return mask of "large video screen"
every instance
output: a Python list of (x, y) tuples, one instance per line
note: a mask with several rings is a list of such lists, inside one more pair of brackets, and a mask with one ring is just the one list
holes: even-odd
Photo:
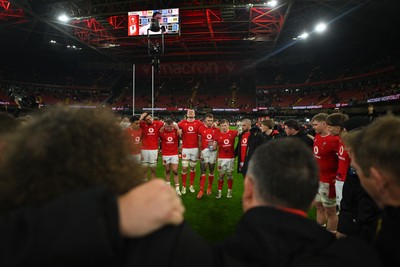
[[(168, 35), (173, 34), (180, 34), (179, 15), (179, 8), (174, 9), (162, 9), (158, 10), (136, 11), (128, 12), (128, 36), (143, 36), (161, 34), (163, 33)], [(158, 19), (160, 28), (158, 31), (152, 31), (150, 25), (151, 27), (151, 19)]]

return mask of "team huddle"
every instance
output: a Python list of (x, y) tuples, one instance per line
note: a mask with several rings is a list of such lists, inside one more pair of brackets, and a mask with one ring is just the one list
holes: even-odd
[[(195, 119), (195, 110), (188, 110), (185, 118), (178, 123), (168, 120), (164, 122), (153, 119), (151, 115), (144, 113), (140, 116), (134, 116), (130, 118), (131, 125), (127, 129), (132, 141), (132, 157), (144, 166), (146, 173), (150, 172), (151, 178), (155, 178), (159, 148), (160, 147), (166, 180), (170, 185), (170, 176), (172, 170), (177, 195), (186, 194), (189, 172), (189, 183), (188, 188), (191, 193), (195, 192), (194, 185), (197, 163), (200, 158), (200, 185), (197, 198), (201, 199), (205, 193), (211, 196), (215, 167), (218, 166), (218, 190), (215, 195), (217, 199), (221, 199), (225, 176), (227, 181), (228, 188), (226, 198), (232, 198), (233, 175), (235, 162), (235, 157), (239, 158), (237, 172), (246, 175), (249, 160), (255, 149), (263, 143), (276, 137), (283, 137), (274, 128), (274, 124), (269, 120), (262, 120), (260, 127), (251, 128), (251, 121), (247, 119), (242, 120), (241, 125), (242, 131), (230, 130), (228, 120), (223, 120), (217, 125), (212, 114), (206, 114), (203, 121)], [(337, 212), (340, 207), (343, 186), (350, 164), (350, 159), (339, 136), (344, 129), (343, 126), (349, 119), (347, 115), (339, 113), (330, 114), (321, 113), (314, 116), (311, 121), (316, 135), (307, 135), (299, 126), (297, 121), (289, 120), (284, 123), (286, 137), (296, 137), (304, 141), (312, 150), (319, 167), (320, 186), (314, 203), (317, 211), (317, 222), (322, 225), (326, 224), (326, 228), (335, 233), (339, 225)], [(181, 154), (181, 178), (178, 173), (179, 154)], [(182, 140), (181, 151), (179, 150), (180, 140)], [(208, 173), (208, 186), (205, 188)], [(237, 137), (237, 147), (234, 146)]]
[[(201, 171), (200, 182), (200, 189), (197, 195), (198, 200), (203, 197), (207, 171), (208, 169), (208, 183), (206, 194), (211, 196), (212, 192), (212, 185), (214, 178), (214, 170), (217, 162), (219, 173), (217, 199), (221, 198), (225, 175), (227, 180), (228, 186), (227, 199), (232, 197), (233, 174), (235, 155), (235, 140), (238, 135), (238, 131), (229, 129), (229, 122), (226, 120), (221, 120), (218, 127), (214, 121), (213, 114), (206, 114), (203, 121), (195, 119), (195, 110), (188, 110), (185, 118), (178, 123), (168, 120), (164, 122), (158, 120), (154, 120), (150, 114), (144, 113), (140, 116), (132, 116), (130, 119), (130, 125), (126, 130), (130, 136), (132, 141), (132, 157), (139, 162), (141, 162), (146, 172), (150, 171), (150, 178), (155, 178), (159, 148), (161, 148), (162, 159), (165, 170), (166, 183), (170, 183), (170, 176), (172, 170), (176, 193), (180, 196), (187, 193), (187, 177), (189, 171), (189, 192), (194, 193), (194, 182), (196, 175), (196, 168), (199, 158)], [(181, 175), (182, 187), (180, 187), (178, 172), (179, 154), (181, 154)], [(247, 140), (242, 140), (243, 145), (247, 146)], [(180, 141), (182, 139), (181, 151), (179, 151)]]

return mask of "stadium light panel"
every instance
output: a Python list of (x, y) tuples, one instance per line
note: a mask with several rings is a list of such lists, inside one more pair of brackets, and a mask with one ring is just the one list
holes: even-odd
[(65, 14), (62, 14), (58, 16), (58, 20), (62, 22), (67, 22), (71, 19)]
[(268, 5), (266, 6), (273, 7), (277, 6), (278, 2), (275, 0), (271, 0), (273, 1), (268, 1), (266, 4)]
[(327, 27), (325, 23), (320, 23), (316, 25), (315, 30), (317, 33), (320, 33), (325, 31)]

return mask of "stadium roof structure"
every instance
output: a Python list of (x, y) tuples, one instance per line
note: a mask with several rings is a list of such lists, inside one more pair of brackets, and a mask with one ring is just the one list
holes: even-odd
[[(279, 0), (276, 7), (268, 7), (264, 1), (226, 0), (133, 0), (129, 1), (117, 0), (18, 0), (8, 1), (0, 0), (0, 22), (1, 49), (4, 54), (28, 48), (43, 52), (47, 49), (64, 49), (67, 45), (87, 51), (99, 53), (116, 60), (139, 63), (148, 61), (148, 37), (127, 37), (127, 12), (132, 11), (157, 9), (180, 8), (180, 35), (165, 35), (165, 52), (162, 60), (166, 62), (214, 60), (260, 60), (277, 55), (298, 45), (303, 40), (292, 40), (304, 31), (312, 32), (315, 23), (324, 21), (328, 25), (329, 31), (325, 36), (312, 35), (309, 39), (323, 38), (325, 44), (329, 44), (337, 47), (341, 46), (362, 47), (395, 41), (399, 34), (400, 20), (398, 16), (400, 1), (385, 0)], [(61, 23), (55, 18), (62, 12), (73, 18), (67, 23)]]

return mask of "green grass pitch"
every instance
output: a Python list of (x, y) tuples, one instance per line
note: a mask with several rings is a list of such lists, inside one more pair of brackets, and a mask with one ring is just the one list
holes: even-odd
[[(233, 186), (233, 197), (229, 199), (226, 198), (227, 190), (227, 186), (226, 177), (222, 192), (222, 199), (217, 199), (215, 198), (217, 190), (218, 178), (218, 171), (215, 169), (215, 177), (213, 183), (213, 190), (210, 196), (204, 194), (202, 199), (197, 199), (197, 194), (199, 190), (200, 167), (200, 163), (197, 164), (196, 177), (194, 183), (195, 193), (190, 193), (188, 186), (189, 184), (189, 174), (188, 172), (187, 187), (187, 193), (181, 197), (186, 210), (184, 215), (185, 219), (190, 225), (195, 230), (208, 241), (213, 242), (217, 242), (222, 240), (234, 232), (237, 223), (243, 213), (242, 210), (241, 198), (243, 191), (243, 177), (240, 173), (238, 176), (234, 170)], [(157, 169), (157, 177), (165, 177), (164, 169), (161, 158), (159, 157)], [(208, 186), (208, 179), (206, 179), (205, 188)], [(173, 186), (173, 178), (171, 175), (171, 186)], [(179, 178), (180, 176), (180, 168), (179, 166)]]

